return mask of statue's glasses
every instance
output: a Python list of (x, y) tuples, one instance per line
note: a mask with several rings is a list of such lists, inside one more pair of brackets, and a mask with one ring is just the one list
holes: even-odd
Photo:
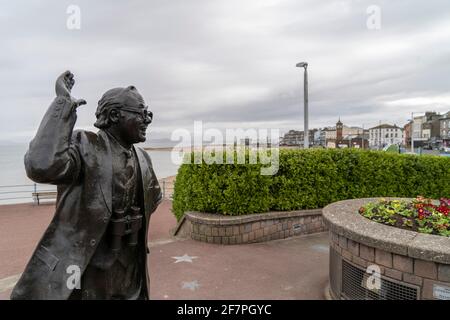
[(152, 112), (147, 110), (147, 108), (146, 108), (142, 110), (136, 110), (135, 108), (123, 107), (119, 109), (121, 110), (133, 113), (138, 114), (144, 122), (147, 121), (151, 122), (153, 118), (153, 114)]

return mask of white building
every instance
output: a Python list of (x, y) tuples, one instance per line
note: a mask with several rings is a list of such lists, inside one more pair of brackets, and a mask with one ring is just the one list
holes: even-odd
[(363, 128), (354, 126), (352, 127), (348, 127), (344, 125), (343, 132), (344, 137), (346, 135), (356, 136), (362, 134), (363, 134)]
[(372, 147), (382, 148), (383, 147), (390, 144), (402, 144), (403, 140), (403, 129), (395, 125), (383, 124), (369, 129), (369, 146)]
[(440, 136), (442, 140), (443, 143), (442, 146), (449, 147), (450, 145), (450, 112), (449, 110), (440, 120)]
[(430, 138), (430, 131), (428, 130), (423, 131), (423, 125), (426, 121), (426, 117), (424, 116), (416, 116), (413, 118), (412, 135), (414, 141), (425, 141)]

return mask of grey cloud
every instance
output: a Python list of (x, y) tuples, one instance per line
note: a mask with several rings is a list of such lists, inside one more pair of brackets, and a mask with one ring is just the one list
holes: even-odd
[[(73, 71), (76, 77), (75, 96), (85, 98), (89, 104), (79, 111), (78, 124), (81, 128), (92, 126), (97, 101), (108, 88), (136, 84), (156, 116), (150, 132), (155, 139), (168, 137), (173, 129), (192, 126), (193, 120), (202, 120), (218, 127), (246, 125), (302, 129), (302, 72), (294, 65), (301, 60), (310, 62), (310, 126), (333, 125), (340, 115), (347, 124), (376, 123), (382, 119), (400, 124), (407, 119), (412, 107), (391, 107), (390, 101), (412, 98), (444, 95), (448, 90), (450, 63), (450, 43), (444, 29), (449, 28), (450, 2), (443, 0), (424, 1), (350, 0), (323, 1), (269, 0), (239, 1), (204, 0), (194, 1), (131, 1), (123, 2), (78, 0), (56, 2), (28, 1), (26, 5), (21, 2), (1, 2), (0, 14), (2, 45), (0, 56), (0, 80), (3, 115), (0, 121), (1, 137), (28, 135), (34, 131), (52, 98), (55, 77), (66, 69)], [(382, 28), (376, 32), (366, 29), (366, 7), (378, 4), (382, 11)], [(71, 4), (80, 5), (82, 21), (81, 30), (70, 31), (66, 27), (66, 7)], [(416, 112), (432, 107), (446, 112), (450, 104), (414, 106)]]

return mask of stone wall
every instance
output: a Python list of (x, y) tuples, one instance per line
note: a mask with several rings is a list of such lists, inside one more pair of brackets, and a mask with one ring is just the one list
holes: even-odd
[(221, 215), (196, 212), (186, 212), (175, 231), (175, 236), (182, 236), (209, 243), (222, 244), (239, 244), (261, 242), (286, 238), (294, 236), (326, 231), (322, 218), (321, 209), (315, 210), (307, 210), (283, 212), (272, 212), (239, 216), (225, 216)]
[(337, 202), (328, 206), (323, 209), (324, 222), (329, 229), (330, 239), (330, 283), (331, 295), (337, 299), (343, 298), (343, 281), (347, 281), (342, 277), (342, 261), (346, 261), (366, 272), (368, 266), (378, 266), (381, 272), (381, 278), (417, 289), (419, 299), (450, 299), (450, 238), (446, 237), (424, 234), (388, 226), (375, 222), (363, 217), (357, 213), (360, 206), (370, 201), (374, 201), (378, 199), (357, 199)]
[(405, 255), (397, 254), (362, 244), (330, 231), (330, 247), (334, 250), (345, 260), (358, 266), (365, 270), (371, 265), (377, 265), (380, 269), (381, 275), (391, 279), (400, 281), (417, 286), (420, 289), (419, 294), (420, 299), (434, 299), (433, 290), (434, 286), (448, 287), (450, 290), (450, 265), (436, 262), (413, 258)]

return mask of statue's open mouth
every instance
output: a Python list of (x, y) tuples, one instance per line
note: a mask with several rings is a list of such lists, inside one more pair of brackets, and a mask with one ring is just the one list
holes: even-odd
[(141, 127), (139, 130), (141, 134), (146, 135), (146, 133), (147, 127)]

